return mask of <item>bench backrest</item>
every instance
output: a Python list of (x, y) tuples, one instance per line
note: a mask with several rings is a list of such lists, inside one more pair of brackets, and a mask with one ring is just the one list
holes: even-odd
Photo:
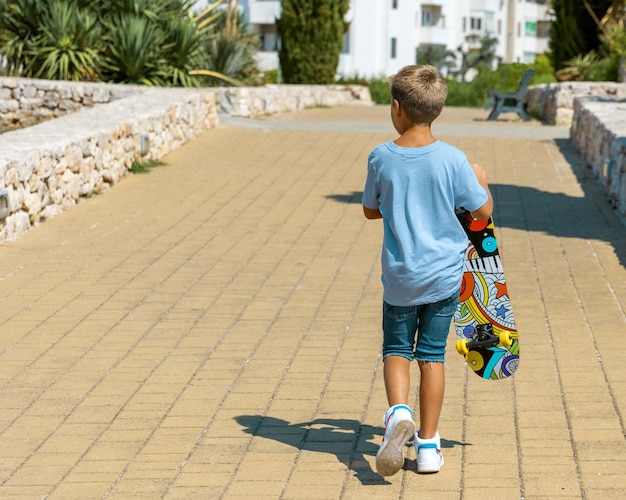
[(524, 73), (517, 90), (515, 93), (520, 98), (524, 96), (527, 90), (530, 80), (534, 74), (534, 69), (527, 69)]

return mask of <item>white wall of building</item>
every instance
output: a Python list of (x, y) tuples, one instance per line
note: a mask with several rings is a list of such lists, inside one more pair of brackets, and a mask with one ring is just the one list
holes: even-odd
[[(456, 52), (459, 46), (467, 48), (465, 37), (470, 34), (497, 37), (496, 54), (503, 62), (532, 62), (537, 55), (546, 51), (548, 46), (547, 31), (549, 25), (548, 0), (351, 0), (351, 6), (346, 18), (351, 24), (346, 36), (345, 51), (341, 54), (338, 69), (339, 75), (368, 77), (392, 75), (405, 65), (415, 64), (417, 46), (429, 44), (445, 45), (448, 50)], [(277, 38), (274, 20), (280, 16), (280, 0), (240, 0), (251, 28), (262, 35), (263, 49), (259, 54), (259, 63), (262, 70), (276, 69), (279, 63), (276, 49)]]

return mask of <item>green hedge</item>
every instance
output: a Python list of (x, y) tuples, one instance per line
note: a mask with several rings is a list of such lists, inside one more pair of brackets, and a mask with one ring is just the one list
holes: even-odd
[[(481, 69), (474, 79), (470, 82), (462, 82), (455, 79), (447, 79), (448, 89), (448, 98), (445, 105), (451, 106), (474, 107), (484, 107), (488, 101), (488, 89), (495, 89), (507, 92), (512, 92), (516, 90), (525, 71), (530, 68), (535, 69), (535, 74), (530, 83), (535, 84), (552, 82), (556, 81), (553, 70), (547, 57), (542, 55), (538, 57), (536, 62), (531, 65), (517, 63), (500, 65), (496, 71)], [(367, 80), (355, 77), (350, 79), (343, 79), (338, 83), (353, 83), (366, 84), (369, 88), (372, 99), (376, 104), (389, 104), (391, 99), (390, 86), (386, 78), (380, 77)]]

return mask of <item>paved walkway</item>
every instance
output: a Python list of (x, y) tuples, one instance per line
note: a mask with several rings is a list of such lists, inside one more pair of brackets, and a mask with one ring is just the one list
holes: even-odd
[(166, 158), (166, 165), (126, 179), (112, 190), (85, 201), (13, 242), (0, 245), (0, 498), (48, 499), (397, 499), (622, 499), (626, 490), (626, 352), (619, 341), (626, 330), (626, 234), (567, 138), (567, 130), (517, 122), (485, 123), (486, 110), (448, 109), (434, 128), (436, 135), (458, 146), (487, 168), (496, 201), (496, 217), (506, 272), (520, 330), (522, 362), (514, 379), (488, 383), (469, 373), (460, 357), (451, 351), (447, 363), (448, 389), (440, 427), (446, 463), (439, 475), (416, 475), (413, 449), (408, 449), (407, 469), (385, 480), (372, 470), (386, 407), (380, 360), (380, 222), (364, 220), (359, 203), (368, 153), (376, 144), (393, 137), (386, 107), (343, 109), (317, 109), (251, 122), (232, 119)]

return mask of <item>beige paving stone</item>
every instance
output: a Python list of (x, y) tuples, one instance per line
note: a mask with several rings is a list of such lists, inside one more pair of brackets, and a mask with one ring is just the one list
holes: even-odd
[(602, 489), (590, 488), (586, 490), (586, 498), (594, 500), (599, 500), (603, 499), (610, 500), (618, 500), (623, 498), (623, 486), (617, 488), (612, 488)]
[(280, 496), (285, 486), (285, 482), (279, 480), (275, 481), (270, 479), (255, 481), (236, 482), (231, 484), (226, 491), (227, 495), (223, 497), (226, 498), (230, 495), (243, 495), (254, 496), (255, 492), (261, 491), (268, 495), (274, 495), (275, 498)]
[(547, 471), (542, 474), (533, 475), (529, 474), (524, 477), (524, 487), (525, 493), (528, 498), (533, 498), (541, 496), (549, 498), (574, 497), (580, 498), (581, 492), (580, 486), (576, 480), (572, 480), (572, 475), (568, 472), (560, 473), (557, 469), (555, 472)]
[[(373, 470), (386, 404), (380, 355), (380, 224), (364, 220), (359, 204), (369, 150), (394, 136), (386, 106), (373, 108), (309, 110), (252, 122), (258, 128), (226, 126), (209, 132), (166, 158), (167, 165), (144, 176), (130, 176), (106, 193), (82, 203), (19, 239), (0, 247), (0, 331), (0, 497), (101, 498), (242, 498), (495, 498), (621, 498), (626, 484), (620, 466), (626, 459), (622, 414), (626, 405), (625, 353), (615, 347), (615, 332), (625, 329), (626, 233), (566, 139), (550, 139), (551, 127), (541, 141), (523, 135), (531, 124), (508, 122), (497, 125), (509, 138), (474, 137), (473, 132), (490, 126), (478, 110), (455, 109), (443, 116), (434, 128), (487, 169), (495, 199), (498, 236), (520, 332), (522, 362), (512, 382), (493, 383), (477, 379), (454, 352), (448, 353), (446, 401), (440, 423), (446, 465), (438, 475), (415, 475), (415, 449), (407, 448), (407, 470), (385, 479)], [(325, 131), (324, 120), (346, 125), (346, 132)], [(371, 123), (381, 124), (378, 132), (358, 130)], [(413, 390), (418, 390), (418, 370), (412, 367)], [(41, 483), (13, 485), (37, 477)]]
[(519, 489), (514, 487), (509, 487), (505, 486), (501, 487), (491, 487), (486, 485), (473, 488), (464, 489), (463, 494), (463, 498), (469, 500), (479, 500), (485, 498), (495, 498), (505, 500), (517, 500), (521, 498)]

